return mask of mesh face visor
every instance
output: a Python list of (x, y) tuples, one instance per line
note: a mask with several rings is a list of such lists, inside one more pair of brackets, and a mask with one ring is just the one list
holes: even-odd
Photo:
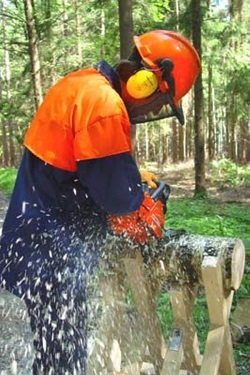
[(166, 94), (159, 92), (157, 92), (150, 97), (145, 100), (141, 100), (141, 104), (137, 103), (137, 105), (129, 109), (129, 116), (132, 124), (140, 124), (159, 120), (175, 116), (183, 126), (184, 122), (184, 115), (181, 106), (177, 107), (173, 101), (167, 93)]
[(132, 124), (137, 124), (159, 120), (175, 116), (183, 126), (185, 122), (183, 111), (180, 105), (176, 105), (174, 101), (175, 89), (175, 81), (171, 73), (173, 69), (174, 65), (171, 59), (163, 58), (165, 59), (158, 59), (155, 63), (158, 69), (153, 69), (148, 66), (142, 61), (137, 49), (135, 48), (129, 59), (133, 61), (141, 62), (139, 63), (146, 69), (152, 71), (158, 76), (159, 71), (160, 73), (160, 81), (166, 82), (168, 88), (168, 92), (163, 92), (159, 90), (148, 98), (143, 100), (134, 107), (130, 108), (129, 113), (130, 119)]

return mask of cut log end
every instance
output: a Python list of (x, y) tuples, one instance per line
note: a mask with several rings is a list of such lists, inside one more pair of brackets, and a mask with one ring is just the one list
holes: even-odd
[(237, 290), (240, 286), (244, 274), (245, 264), (245, 249), (244, 245), (242, 241), (238, 239), (239, 240), (236, 240), (234, 248), (232, 252), (231, 265), (231, 279), (230, 288), (233, 290)]

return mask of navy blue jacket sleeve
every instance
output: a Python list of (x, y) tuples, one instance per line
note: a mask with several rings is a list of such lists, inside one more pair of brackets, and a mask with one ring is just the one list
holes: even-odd
[(78, 175), (82, 185), (86, 188), (91, 199), (106, 212), (110, 214), (127, 214), (136, 210), (139, 208), (143, 200), (143, 194), (140, 174), (137, 166), (132, 156), (128, 152), (120, 154), (98, 159), (83, 161), (78, 161)]

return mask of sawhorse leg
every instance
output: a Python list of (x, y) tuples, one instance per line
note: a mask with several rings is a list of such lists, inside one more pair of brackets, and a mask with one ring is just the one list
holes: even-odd
[[(184, 285), (180, 286), (170, 287), (170, 295), (174, 321), (173, 324), (174, 329), (168, 346), (167, 354), (164, 361), (163, 369), (160, 375), (179, 375), (181, 369), (185, 369), (192, 374), (199, 374), (199, 370), (202, 358), (199, 351), (199, 345), (196, 330), (192, 318), (192, 311), (196, 294), (196, 288), (188, 285)], [(180, 338), (175, 337), (176, 345), (172, 345), (173, 335), (175, 331), (180, 331)]]
[(218, 373), (221, 375), (234, 375), (236, 374), (232, 343), (228, 318), (230, 313), (233, 296), (233, 291), (230, 291), (226, 296), (224, 290), (222, 268), (220, 258), (216, 258), (208, 256), (204, 258), (202, 265), (202, 277), (206, 295), (210, 321), (210, 330), (207, 338), (204, 355), (202, 363), (200, 375), (217, 375)]
[(163, 360), (165, 353), (165, 344), (162, 333), (159, 320), (156, 309), (156, 302), (155, 298), (158, 293), (153, 293), (152, 286), (149, 278), (145, 275), (143, 259), (141, 253), (138, 252), (133, 258), (125, 258), (124, 262), (127, 279), (135, 300), (136, 309), (138, 313), (138, 326), (142, 339), (142, 345), (144, 345), (144, 353), (147, 352), (148, 360), (154, 364), (157, 375), (162, 367)]

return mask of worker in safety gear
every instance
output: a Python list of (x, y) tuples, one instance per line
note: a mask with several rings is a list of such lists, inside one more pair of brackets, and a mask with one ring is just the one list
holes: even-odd
[(153, 188), (158, 179), (152, 174), (141, 175), (132, 155), (131, 138), (131, 125), (176, 115), (181, 124), (185, 122), (179, 100), (192, 88), (200, 69), (200, 62), (197, 53), (188, 40), (181, 35), (171, 31), (155, 30), (134, 38), (134, 47), (130, 56), (113, 67), (103, 60), (93, 67), (72, 72), (57, 82), (49, 91), (29, 127), (24, 139), (24, 151), (11, 200), (3, 226), (0, 255), (1, 286), (25, 300), (34, 336), (35, 357), (32, 374), (85, 374), (87, 360), (87, 278), (97, 266), (103, 252), (107, 230), (144, 245), (152, 237), (161, 238), (165, 220), (162, 201), (154, 201), (142, 187), (142, 180), (147, 179)]

